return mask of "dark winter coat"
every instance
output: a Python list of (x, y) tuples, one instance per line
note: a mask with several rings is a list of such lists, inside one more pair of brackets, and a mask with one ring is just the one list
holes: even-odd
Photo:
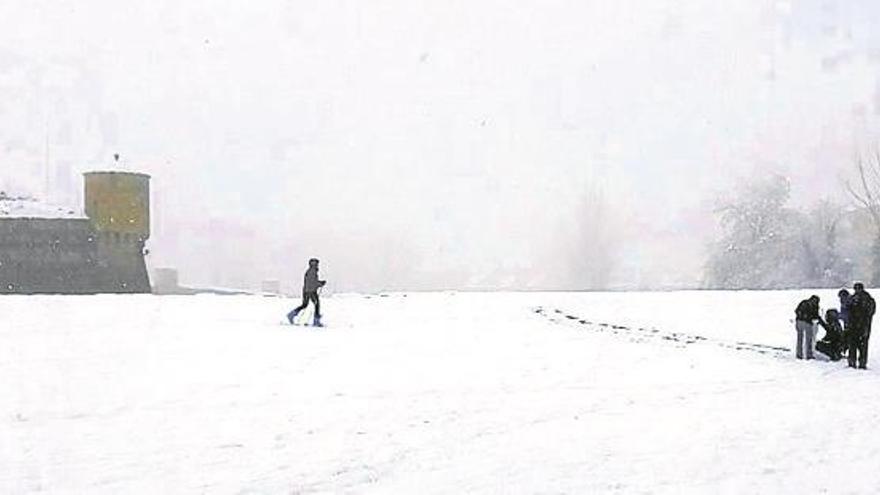
[(825, 329), (825, 335), (822, 340), (829, 343), (835, 347), (842, 346), (843, 342), (843, 329), (839, 320), (837, 319), (827, 318), (826, 321), (820, 321), (821, 326)]
[(870, 330), (872, 317), (874, 316), (876, 305), (874, 300), (870, 294), (866, 291), (861, 291), (853, 294), (850, 300), (849, 315), (849, 326), (859, 333), (863, 333)]
[(810, 299), (806, 299), (799, 303), (795, 311), (797, 320), (811, 323), (817, 320), (821, 320), (819, 313), (819, 305)]
[(326, 282), (322, 281), (318, 279), (318, 266), (310, 266), (305, 273), (304, 277), (304, 281), (303, 292), (308, 293), (313, 292), (317, 292), (318, 288), (323, 286)]
[(840, 359), (844, 350), (845, 344), (843, 333), (844, 333), (838, 313), (835, 309), (827, 310), (825, 321), (820, 320), (819, 323), (825, 330), (825, 334), (824, 338), (816, 343), (816, 349), (829, 357), (832, 361), (836, 361)]
[(849, 311), (851, 303), (852, 295), (845, 295), (843, 296), (839, 296), (840, 304), (839, 314), (839, 318), (843, 323), (848, 323), (849, 319)]

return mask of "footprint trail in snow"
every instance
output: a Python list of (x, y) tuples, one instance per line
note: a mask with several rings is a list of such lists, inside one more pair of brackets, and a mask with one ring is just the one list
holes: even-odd
[(733, 342), (687, 333), (666, 331), (655, 328), (633, 327), (603, 322), (595, 322), (566, 312), (555, 308), (545, 308), (540, 306), (533, 309), (534, 313), (547, 319), (556, 324), (567, 325), (594, 332), (626, 336), (637, 342), (652, 340), (664, 341), (675, 344), (679, 347), (695, 344), (706, 344), (739, 351), (748, 351), (780, 358), (788, 358), (792, 351), (790, 348), (737, 341)]

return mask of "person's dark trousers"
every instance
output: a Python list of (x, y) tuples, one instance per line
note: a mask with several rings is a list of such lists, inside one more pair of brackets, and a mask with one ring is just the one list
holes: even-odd
[(860, 340), (858, 348), (859, 350), (858, 362), (859, 368), (866, 369), (867, 362), (868, 356), (868, 351), (870, 332), (870, 328)]
[(849, 367), (856, 368), (857, 362), (861, 362), (863, 357), (866, 364), (867, 356), (866, 352), (867, 348), (867, 339), (864, 338), (862, 329), (854, 326), (849, 328), (847, 339), (848, 354), (847, 355)]
[(297, 314), (308, 306), (309, 301), (313, 302), (315, 306), (315, 317), (319, 319), (321, 318), (320, 307), (320, 300), (318, 295), (316, 291), (310, 292), (303, 291), (303, 295), (302, 302), (300, 306), (291, 311), (290, 315), (295, 315)]

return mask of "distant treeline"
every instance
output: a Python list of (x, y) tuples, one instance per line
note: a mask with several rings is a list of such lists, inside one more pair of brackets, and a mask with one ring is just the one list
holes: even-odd
[[(716, 209), (721, 229), (720, 237), (712, 244), (705, 269), (705, 286), (709, 288), (738, 289), (763, 289), (809, 287), (842, 287), (857, 279), (876, 286), (880, 281), (880, 244), (878, 240), (877, 217), (871, 214), (873, 199), (859, 200), (874, 197), (871, 182), (858, 179), (855, 186), (847, 185), (848, 192), (855, 201), (848, 204), (822, 198), (804, 209), (789, 206), (791, 185), (788, 179), (779, 175), (766, 175), (742, 183), (729, 195), (718, 199)], [(864, 174), (868, 163), (861, 161), (857, 168)]]

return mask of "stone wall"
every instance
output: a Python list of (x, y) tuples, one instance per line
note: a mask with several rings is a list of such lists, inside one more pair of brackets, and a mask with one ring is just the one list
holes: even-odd
[(97, 235), (88, 219), (52, 219), (0, 218), (0, 293), (17, 294), (53, 293), (60, 294), (127, 293), (149, 293), (150, 289), (143, 253), (143, 241), (135, 236), (107, 234)]
[(0, 290), (4, 293), (70, 293), (97, 292), (98, 279), (97, 266), (97, 243), (88, 220), (84, 219), (35, 219), (13, 218), (0, 220)]

